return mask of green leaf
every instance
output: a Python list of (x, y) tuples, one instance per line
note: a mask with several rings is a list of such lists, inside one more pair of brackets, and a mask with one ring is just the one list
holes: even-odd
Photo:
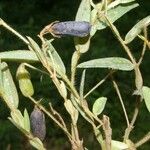
[(35, 52), (27, 50), (13, 50), (15, 51), (0, 52), (0, 59), (6, 61), (10, 61), (25, 62), (38, 62), (39, 60), (36, 55)]
[[(85, 21), (90, 22), (91, 18), (91, 9), (90, 0), (82, 0), (78, 9), (76, 16), (75, 21)], [(84, 53), (88, 51), (90, 44), (90, 37), (79, 38), (75, 37), (74, 40), (75, 45), (76, 49), (77, 50), (81, 52), (82, 53)]]
[(29, 132), (30, 132), (30, 121), (28, 113), (26, 109), (24, 111), (24, 129)]
[[(139, 4), (137, 3), (130, 3), (126, 4), (121, 4), (115, 7), (108, 10), (107, 12), (107, 16), (112, 23), (113, 23), (120, 18), (125, 14), (131, 10), (139, 6)], [(96, 30), (97, 28), (97, 30), (101, 30), (107, 27), (108, 25), (106, 23), (104, 18), (102, 17), (96, 17), (96, 16), (98, 12), (96, 11), (100, 10), (96, 7), (92, 10), (92, 17), (93, 17), (92, 20), (93, 20), (92, 25), (91, 36), (93, 36), (95, 34)], [(96, 18), (96, 20), (94, 19), (93, 18)], [(100, 11), (99, 14), (101, 13)]]
[[(49, 41), (46, 41), (45, 45), (46, 43), (47, 47), (48, 54), (52, 56), (55, 66), (57, 67), (57, 73), (58, 71), (59, 70), (60, 70), (59, 73), (61, 71), (64, 75), (66, 73), (66, 69), (64, 64), (61, 58), (57, 52), (56, 50), (51, 43), (50, 39)], [(50, 61), (52, 64), (52, 61), (50, 57), (49, 55)]]
[(27, 37), (27, 38), (29, 42), (29, 48), (30, 50), (35, 52), (38, 58), (42, 61), (46, 60), (45, 59), (45, 57), (41, 50), (41, 49), (37, 43), (30, 37)]
[(144, 27), (148, 26), (150, 23), (150, 16), (148, 16), (146, 17), (140, 21), (135, 25), (133, 27), (126, 35), (125, 38), (125, 42), (126, 44), (131, 42), (133, 39), (134, 41), (134, 39), (137, 35), (141, 33), (142, 29), (144, 29)]
[(90, 22), (90, 15), (91, 9), (90, 0), (82, 0), (78, 9), (76, 16), (75, 21), (85, 21)]
[(84, 92), (85, 78), (85, 74), (86, 70), (83, 70), (81, 78), (80, 87), (80, 97), (82, 101), (83, 99)]
[(15, 126), (23, 133), (24, 133), (27, 137), (31, 134), (28, 132), (24, 129), (17, 123), (10, 117), (8, 117), (8, 118), (14, 126)]
[(109, 9), (115, 7), (120, 4), (124, 4), (134, 2), (136, 0), (117, 0), (113, 1), (113, 2), (109, 4), (107, 9)]
[(99, 115), (103, 110), (105, 106), (107, 99), (106, 97), (101, 97), (99, 98), (94, 102), (92, 111), (95, 115)]
[(79, 68), (110, 68), (120, 70), (126, 71), (130, 71), (134, 69), (134, 65), (128, 60), (124, 58), (118, 57), (108, 57), (110, 58), (105, 58), (95, 59), (85, 62), (82, 63), (77, 66)]
[(144, 100), (147, 108), (150, 113), (150, 88), (146, 86), (143, 86), (142, 91)]
[(41, 142), (39, 138), (36, 137), (29, 140), (29, 141), (32, 146), (38, 150), (46, 150), (44, 147), (43, 143)]
[(11, 110), (11, 116), (14, 122), (19, 126), (24, 129), (24, 120), (23, 122), (24, 118), (21, 113), (20, 110), (16, 109), (15, 108), (12, 112)]
[(2, 80), (1, 78), (2, 83), (1, 87), (2, 91), (2, 96), (4, 100), (10, 108), (11, 109), (18, 108), (19, 99), (17, 90), (14, 82), (10, 71), (8, 67), (7, 63), (3, 62), (0, 64), (1, 70), (1, 76)]
[(124, 150), (129, 148), (128, 145), (122, 142), (113, 140), (111, 142), (112, 146), (112, 150)]

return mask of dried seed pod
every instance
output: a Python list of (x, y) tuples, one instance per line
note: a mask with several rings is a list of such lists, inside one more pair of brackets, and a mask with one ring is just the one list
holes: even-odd
[(51, 24), (46, 26), (40, 33), (40, 37), (41, 37), (45, 34), (50, 33), (55, 37), (61, 37), (63, 35), (69, 35), (79, 37), (84, 37), (88, 35), (90, 33), (91, 27), (90, 23), (85, 21), (74, 21), (58, 22), (57, 21), (52, 23)]
[(46, 133), (45, 118), (44, 114), (43, 113), (39, 108), (35, 107), (33, 111), (30, 116), (30, 121), (32, 134), (36, 137), (37, 137), (42, 141), (44, 140)]

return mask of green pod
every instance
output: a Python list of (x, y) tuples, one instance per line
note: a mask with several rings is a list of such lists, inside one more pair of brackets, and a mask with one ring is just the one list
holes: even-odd
[(16, 76), (17, 76), (17, 80), (19, 81), (19, 86), (22, 93), (25, 97), (28, 97), (33, 95), (34, 93), (34, 89), (31, 81), (29, 72), (26, 70), (24, 65), (22, 63), (18, 68)]
[(39, 108), (35, 107), (30, 116), (30, 122), (32, 134), (36, 137), (37, 137), (42, 141), (44, 140), (46, 133), (46, 131), (45, 118), (44, 114)]

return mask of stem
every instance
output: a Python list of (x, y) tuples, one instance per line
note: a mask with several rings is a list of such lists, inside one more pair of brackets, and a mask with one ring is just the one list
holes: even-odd
[(150, 139), (150, 132), (148, 132), (141, 140), (136, 143), (135, 142), (135, 146), (136, 148), (149, 141)]
[[(138, 62), (138, 65), (140, 65), (143, 59), (146, 49), (146, 45), (147, 45), (145, 41), (144, 42), (142, 51), (141, 56)], [(147, 28), (145, 26), (144, 31), (144, 38), (147, 39)]]
[(133, 64), (136, 65), (136, 62), (128, 46), (126, 46), (118, 31), (117, 29), (111, 22), (106, 15), (105, 17), (111, 29), (121, 44), (124, 49), (128, 55)]
[(12, 28), (7, 24), (0, 18), (0, 25), (1, 25), (11, 32), (18, 37), (26, 44), (28, 45), (29, 43), (27, 39), (25, 38), (19, 33)]
[(89, 97), (89, 93), (90, 94), (97, 88), (106, 81), (106, 80), (110, 75), (114, 73), (114, 71), (109, 72), (100, 82), (98, 82), (87, 94), (86, 93), (84, 97), (85, 99), (88, 95)]
[(139, 111), (140, 104), (142, 100), (142, 98), (141, 97), (137, 97), (137, 100), (134, 112), (131, 122), (128, 127), (125, 131), (124, 140), (124, 142), (128, 139), (131, 131), (132, 131), (133, 127), (134, 124), (137, 118)]
[(118, 86), (114, 79), (112, 77), (112, 81), (114, 85), (114, 87), (116, 91), (120, 101), (124, 114), (126, 119), (127, 125), (128, 128), (129, 126), (129, 121), (128, 116), (126, 111), (125, 106), (123, 102), (123, 100)]

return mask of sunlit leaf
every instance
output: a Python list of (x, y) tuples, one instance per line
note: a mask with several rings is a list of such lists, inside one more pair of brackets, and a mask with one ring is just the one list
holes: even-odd
[(27, 50), (16, 50), (12, 51), (0, 52), (0, 59), (6, 61), (10, 61), (25, 62), (38, 62), (39, 60), (36, 55), (35, 52)]
[(147, 108), (150, 113), (150, 88), (146, 86), (143, 86), (142, 91), (144, 100)]
[(95, 101), (93, 105), (93, 109), (92, 110), (95, 115), (99, 115), (103, 110), (105, 107), (105, 106), (107, 99), (106, 97), (101, 97), (99, 98)]
[[(57, 52), (56, 50), (51, 43), (51, 41), (47, 41), (45, 42), (47, 50), (46, 48), (47, 52), (48, 50), (49, 55), (51, 55), (52, 55), (53, 60), (56, 67), (64, 74), (66, 73), (66, 69), (63, 62), (61, 58)], [(52, 61), (50, 57), (50, 56), (49, 57), (52, 64)], [(56, 71), (58, 71), (57, 69)]]
[(60, 81), (60, 87), (61, 93), (60, 94), (65, 98), (67, 98), (67, 91), (65, 83), (62, 81)]
[(24, 129), (29, 132), (30, 132), (30, 121), (28, 113), (26, 109), (24, 111)]
[(110, 58), (105, 58), (95, 59), (85, 62), (82, 63), (77, 66), (79, 68), (110, 68), (119, 70), (128, 71), (133, 70), (134, 66), (130, 61), (124, 58), (118, 57), (108, 57)]
[[(78, 9), (76, 16), (75, 21), (85, 21), (90, 22), (91, 18), (91, 9), (90, 0), (82, 0)], [(90, 37), (78, 38), (76, 37), (74, 38), (76, 50), (80, 51), (82, 53), (86, 53), (84, 52), (88, 51), (90, 43)]]
[(142, 29), (144, 29), (144, 27), (148, 26), (150, 23), (150, 16), (148, 16), (146, 17), (140, 21), (134, 26), (133, 27), (126, 35), (125, 39), (125, 43), (130, 43), (137, 35), (141, 33)]
[[(127, 4), (123, 4), (117, 5), (117, 6), (112, 8), (107, 11), (107, 16), (112, 23), (113, 23), (120, 18), (125, 14), (131, 10), (139, 6), (138, 3), (129, 3)], [(103, 16), (104, 15), (100, 16), (101, 12), (97, 12), (97, 13), (95, 12), (99, 10), (97, 7), (93, 9), (92, 12), (93, 13), (92, 17), (97, 19), (93, 19), (92, 28), (95, 28), (91, 30), (91, 36), (93, 36), (96, 31), (95, 29), (100, 30), (101, 30), (107, 27), (109, 25), (107, 25)], [(94, 16), (98, 15), (97, 16), (97, 17)]]
[(4, 62), (2, 62), (1, 65), (1, 74), (2, 80), (1, 78), (2, 84), (1, 86), (2, 90), (2, 96), (4, 100), (10, 108), (10, 109), (13, 108), (11, 109), (15, 108), (19, 108), (18, 107), (19, 100), (17, 90), (14, 82), (10, 71), (8, 65)]
[(81, 77), (80, 88), (80, 95), (82, 101), (83, 99), (84, 90), (85, 80), (85, 74), (86, 70), (84, 70)]

